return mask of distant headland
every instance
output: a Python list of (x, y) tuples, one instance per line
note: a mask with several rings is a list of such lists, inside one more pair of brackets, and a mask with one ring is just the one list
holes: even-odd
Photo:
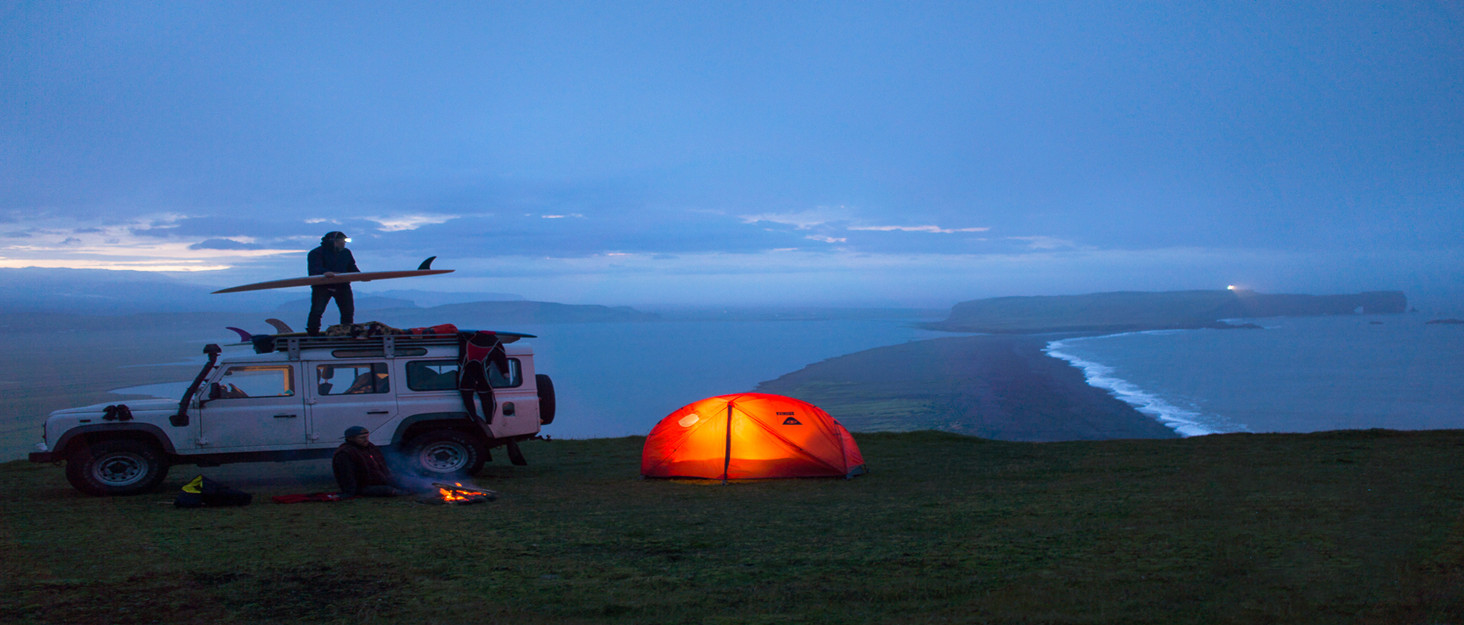
[(931, 329), (987, 334), (933, 339), (877, 348), (826, 360), (760, 384), (757, 391), (795, 396), (820, 406), (856, 432), (937, 429), (1001, 440), (1048, 441), (1174, 437), (1180, 434), (1102, 390), (1088, 384), (1083, 371), (1043, 352), (1052, 337), (1037, 334), (1107, 334), (1139, 330), (1259, 327), (1223, 320), (1266, 317), (1406, 313), (1408, 301), (1402, 292), (1374, 292), (1345, 295), (1262, 294), (1243, 290), (1166, 292), (1121, 292), (1049, 297), (1005, 297), (964, 302), (954, 306), (946, 320), (923, 325)]
[(1407, 298), (1402, 291), (1381, 291), (1333, 295), (1265, 294), (1247, 290), (1199, 290), (1168, 292), (1116, 292), (1061, 296), (1004, 297), (967, 301), (954, 305), (947, 320), (923, 324), (928, 329), (961, 332), (1027, 334), (1061, 332), (1114, 332), (1162, 329), (1236, 328), (1247, 326), (1227, 323), (1225, 319), (1266, 317), (1404, 313), (1407, 309)]

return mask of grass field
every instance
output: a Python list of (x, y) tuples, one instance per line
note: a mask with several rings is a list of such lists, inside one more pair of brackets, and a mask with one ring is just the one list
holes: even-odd
[[(728, 484), (638, 479), (639, 438), (533, 442), (524, 446), (530, 467), (490, 464), (476, 482), (503, 493), (497, 502), (468, 506), (425, 505), (408, 498), (279, 505), (269, 495), (332, 489), (327, 478), (250, 480), (230, 484), (255, 493), (255, 504), (242, 508), (182, 510), (170, 506), (173, 493), (199, 470), (179, 466), (158, 494), (110, 499), (85, 497), (68, 488), (59, 467), (12, 462), (0, 468), (0, 623), (1117, 623), (1464, 623), (1464, 431), (1417, 432), (1368, 431), (1294, 435), (1227, 435), (1187, 439), (1051, 443), (1006, 443), (931, 432), (856, 435), (872, 473), (853, 480), (783, 480)], [(290, 465), (263, 465), (288, 474)]]

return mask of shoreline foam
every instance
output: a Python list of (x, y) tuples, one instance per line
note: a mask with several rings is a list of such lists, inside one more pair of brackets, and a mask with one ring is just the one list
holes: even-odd
[(982, 335), (917, 341), (854, 353), (820, 362), (759, 385), (757, 390), (797, 397), (821, 407), (856, 432), (934, 429), (1000, 440), (1042, 442), (1057, 441), (1179, 437), (1179, 433), (1101, 389), (1088, 384), (1081, 369), (1041, 351), (1050, 338), (1015, 335)]
[(1113, 375), (1114, 369), (1107, 365), (1087, 360), (1062, 350), (1069, 341), (1117, 336), (1130, 333), (1117, 334), (1054, 340), (1049, 342), (1043, 350), (1047, 355), (1066, 361), (1072, 366), (1083, 371), (1087, 384), (1106, 391), (1118, 399), (1132, 406), (1139, 412), (1151, 417), (1183, 437), (1199, 436), (1247, 430), (1226, 430), (1205, 422), (1204, 414), (1178, 407), (1126, 380)]

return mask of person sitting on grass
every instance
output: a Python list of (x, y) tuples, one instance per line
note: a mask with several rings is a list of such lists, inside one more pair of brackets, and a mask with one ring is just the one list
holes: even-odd
[(365, 496), (387, 497), (406, 494), (387, 465), (383, 453), (369, 439), (369, 431), (361, 426), (351, 426), (344, 431), (345, 441), (336, 451), (333, 457), (333, 472), (344, 497)]

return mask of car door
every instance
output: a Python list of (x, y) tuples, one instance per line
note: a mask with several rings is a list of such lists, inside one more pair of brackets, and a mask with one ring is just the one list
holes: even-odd
[(197, 443), (200, 450), (260, 450), (297, 448), (305, 442), (305, 415), (303, 399), (297, 391), (299, 386), (296, 367), (286, 364), (226, 365), (210, 385), (207, 399), (201, 400), (199, 409), (200, 437)]
[(362, 426), (373, 432), (372, 440), (383, 441), (375, 435), (378, 428), (396, 418), (397, 410), (395, 384), (388, 361), (376, 360), (313, 362), (307, 377), (311, 378), (307, 394), (308, 432), (308, 446), (313, 447), (333, 447), (342, 443), (344, 430), (352, 426)]
[[(399, 407), (407, 415), (444, 412), (461, 413), (466, 417), (462, 394), (458, 391), (459, 363), (456, 359), (425, 359), (410, 361), (405, 365), (407, 388), (399, 393)], [(494, 367), (487, 367), (495, 401), (494, 415), (488, 427), (494, 438), (501, 438), (538, 432), (537, 391), (524, 384), (523, 365), (519, 358), (509, 357), (509, 375), (504, 375)], [(483, 400), (473, 392), (474, 411), (481, 414)]]
[(492, 427), (495, 436), (500, 437), (520, 436), (540, 432), (537, 389), (534, 383), (532, 370), (525, 371), (524, 360), (511, 355), (509, 359), (510, 371), (508, 376), (500, 376), (497, 371), (490, 371), (498, 406), (498, 417)]

